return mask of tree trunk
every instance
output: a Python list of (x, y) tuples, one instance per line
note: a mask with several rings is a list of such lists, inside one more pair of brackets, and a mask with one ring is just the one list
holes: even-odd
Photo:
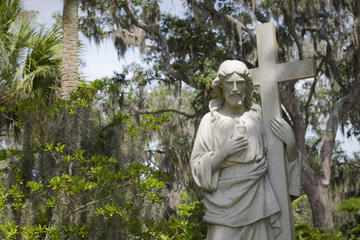
[[(64, 0), (63, 11), (63, 44), (61, 88), (60, 97), (66, 100), (70, 98), (70, 94), (77, 88), (79, 76), (78, 68), (79, 64), (78, 55), (78, 16), (79, 0)], [(64, 125), (64, 129), (60, 130), (60, 137), (56, 140), (66, 144), (67, 149), (70, 149), (69, 154), (80, 147), (80, 132), (79, 113), (74, 115), (69, 113), (65, 107), (62, 114), (62, 124)]]
[[(70, 99), (71, 92), (75, 91), (78, 85), (79, 74), (78, 45), (78, 16), (79, 0), (64, 0), (63, 11), (63, 38), (62, 61), (62, 71), (60, 97), (66, 100)], [(76, 109), (77, 113), (73, 114), (68, 113), (68, 108), (64, 107), (57, 116), (58, 120), (54, 120), (56, 125), (53, 142), (57, 143), (59, 142), (65, 144), (64, 154), (74, 154), (76, 150), (80, 148), (80, 125), (79, 118), (80, 116), (79, 109)], [(56, 195), (56, 204), (51, 214), (50, 226), (60, 226), (66, 223), (74, 224), (70, 215), (77, 216), (78, 213), (69, 214), (70, 211), (74, 211), (74, 203), (78, 202), (77, 198), (72, 199), (64, 192), (59, 191)], [(64, 172), (72, 176), (72, 168), (61, 158), (55, 159), (55, 175), (60, 175)], [(45, 239), (50, 239), (50, 235), (46, 235)], [(65, 236), (60, 236), (60, 239), (65, 239)]]
[(24, 182), (25, 182), (33, 180), (33, 173), (34, 157), (32, 151), (33, 151), (32, 140), (32, 115), (30, 112), (26, 112), (23, 116), (24, 122), (24, 128), (22, 136), (23, 156), (23, 161), (22, 168), (24, 175)]
[[(306, 129), (308, 127), (296, 103), (294, 93), (294, 84), (288, 84), (281, 93), (281, 99), (294, 124), (296, 139), (298, 147), (301, 153), (303, 170), (302, 173), (302, 182), (303, 188), (309, 199), (313, 215), (313, 221), (315, 226), (322, 229), (333, 229), (333, 221), (331, 209), (332, 209), (331, 202), (328, 193), (331, 175), (331, 163), (336, 135), (338, 128), (344, 115), (353, 109), (359, 98), (360, 92), (360, 88), (359, 84), (354, 84), (350, 91), (335, 103), (333, 107), (329, 113), (329, 117), (326, 124), (325, 132), (321, 137), (321, 145), (319, 157), (319, 162), (321, 165), (321, 171), (317, 172), (312, 169), (309, 163), (309, 156), (315, 154), (306, 151), (305, 138)], [(309, 114), (304, 113), (308, 117)]]
[(302, 179), (302, 183), (304, 191), (308, 197), (310, 204), (312, 212), (314, 225), (318, 228), (323, 229), (333, 229), (333, 224), (332, 211), (331, 213), (332, 205), (328, 193), (328, 185), (322, 184), (322, 180), (320, 176), (314, 175), (317, 173), (311, 173), (311, 178), (305, 168), (303, 172)]
[[(311, 153), (307, 152), (305, 141), (307, 126), (297, 104), (296, 103), (294, 93), (294, 84), (287, 84), (285, 88), (282, 89), (281, 94), (281, 98), (282, 102), (290, 116), (293, 122), (295, 135), (298, 148), (301, 153), (302, 169), (302, 186), (305, 193), (308, 197), (312, 211), (314, 225), (319, 228), (324, 229), (333, 229), (333, 221), (331, 209), (332, 209), (331, 202), (328, 193), (329, 182), (325, 180), (323, 172), (317, 172), (312, 169), (309, 162), (309, 156)], [(330, 164), (322, 164), (326, 173), (329, 174), (329, 171), (325, 168), (329, 168)], [(320, 159), (324, 158), (324, 152), (321, 153)], [(330, 150), (330, 157), (332, 153), (332, 149)], [(334, 135), (336, 137), (336, 130)], [(331, 159), (327, 159), (329, 162)]]
[(61, 86), (60, 97), (63, 99), (69, 99), (72, 91), (76, 90), (78, 83), (78, 65), (79, 67), (78, 58), (78, 7), (79, 5), (78, 0), (64, 0), (63, 13), (63, 40), (62, 63), (62, 71)]

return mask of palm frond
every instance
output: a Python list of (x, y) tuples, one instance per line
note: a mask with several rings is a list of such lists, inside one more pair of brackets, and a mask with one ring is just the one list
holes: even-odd
[(47, 98), (54, 93), (54, 86), (56, 77), (60, 75), (61, 57), (61, 33), (59, 28), (50, 30), (46, 30), (42, 27), (37, 27), (25, 16), (20, 12), (22, 11), (21, 0), (4, 0), (0, 2), (0, 60), (0, 85), (3, 89), (7, 89), (6, 93), (7, 104), (14, 106), (19, 100), (37, 97), (42, 97)]

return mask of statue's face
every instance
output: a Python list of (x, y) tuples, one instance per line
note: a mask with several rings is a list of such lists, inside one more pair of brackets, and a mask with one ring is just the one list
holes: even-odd
[(234, 73), (231, 75), (226, 76), (222, 83), (222, 89), (223, 95), (228, 106), (233, 108), (237, 108), (242, 106), (244, 104), (245, 90), (245, 79), (238, 74)]

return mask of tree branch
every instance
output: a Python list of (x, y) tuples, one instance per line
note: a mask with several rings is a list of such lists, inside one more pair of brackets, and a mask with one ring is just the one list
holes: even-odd
[(303, 52), (302, 44), (300, 39), (293, 24), (294, 21), (291, 18), (287, 11), (287, 9), (283, 8), (282, 8), (284, 15), (284, 23), (285, 21), (287, 28), (288, 26), (289, 31), (295, 42), (297, 46), (299, 54), (299, 59), (302, 60), (304, 55)]
[(167, 72), (173, 77), (178, 80), (182, 80), (190, 86), (198, 90), (203, 89), (203, 84), (197, 81), (193, 78), (191, 76), (187, 76), (174, 69), (171, 65), (171, 59), (168, 45), (165, 37), (161, 32), (159, 25), (148, 25), (138, 21), (133, 14), (129, 7), (127, 3), (124, 3), (122, 6), (133, 24), (142, 29), (151, 35), (157, 36), (156, 37), (158, 41), (156, 42), (160, 45), (161, 49), (161, 56), (163, 60), (163, 64), (166, 71)]
[(305, 138), (306, 126), (300, 110), (296, 104), (294, 91), (295, 82), (292, 82), (285, 84), (285, 88), (282, 89), (281, 94), (281, 100), (292, 121), (294, 124), (294, 129), (296, 137), (297, 144), (301, 146), (298, 147), (305, 149), (305, 144), (304, 140)]
[(143, 114), (150, 114), (155, 115), (164, 113), (169, 112), (171, 112), (182, 115), (188, 118), (195, 118), (196, 116), (196, 114), (190, 114), (183, 112), (180, 111), (175, 109), (161, 109), (163, 110), (153, 111), (154, 112), (147, 111), (143, 112), (139, 111), (136, 111), (136, 113)]
[(256, 9), (255, 8), (255, 13), (254, 13), (256, 17), (256, 19), (262, 23), (265, 23), (270, 21), (270, 18), (268, 14), (266, 15), (263, 14), (260, 10)]
[(251, 30), (239, 20), (232, 16), (228, 14), (223, 13), (219, 13), (213, 6), (212, 4), (208, 4), (196, 1), (197, 0), (192, 0), (191, 2), (194, 6), (204, 10), (217, 17), (219, 19), (223, 19), (227, 20), (228, 23), (235, 25), (239, 38), (240, 39), (242, 39), (242, 35), (241, 31), (243, 30), (246, 31), (250, 38), (251, 43), (255, 48), (256, 44), (255, 35), (254, 35), (252, 30)]
[(161, 150), (157, 149), (151, 149), (148, 148), (144, 149), (144, 152), (154, 152), (162, 154), (166, 153), (165, 152)]
[(323, 63), (322, 61), (321, 64), (318, 69), (317, 68), (314, 80), (312, 83), (308, 97), (304, 107), (305, 117), (305, 127), (307, 127), (309, 122), (309, 109), (311, 102), (312, 99), (315, 93), (315, 88), (318, 82), (319, 76), (318, 78), (318, 74), (320, 70)]
[(295, 100), (294, 89), (294, 85), (296, 84), (291, 82), (285, 85), (285, 89), (281, 92), (281, 100), (293, 123), (297, 146), (301, 154), (302, 166), (303, 169), (302, 174), (302, 183), (308, 180), (313, 179), (315, 175), (314, 171), (311, 167), (308, 159), (308, 155), (306, 149), (305, 137), (307, 126), (297, 105)]
[(351, 91), (346, 95), (339, 100), (335, 105), (333, 109), (330, 113), (329, 118), (326, 125), (325, 133), (322, 138), (322, 144), (320, 152), (320, 162), (323, 167), (323, 175), (322, 184), (327, 186), (330, 182), (331, 170), (331, 157), (333, 153), (333, 149), (337, 132), (338, 127), (345, 114), (354, 108), (355, 104), (360, 100), (360, 82), (357, 78), (357, 83), (352, 86)]

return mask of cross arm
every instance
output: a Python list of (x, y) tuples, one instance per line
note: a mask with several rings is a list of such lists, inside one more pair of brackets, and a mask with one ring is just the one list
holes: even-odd
[(272, 76), (271, 78), (278, 82), (288, 81), (309, 78), (314, 76), (314, 63), (313, 59), (307, 59), (299, 61), (287, 63), (269, 65), (267, 68), (255, 68), (249, 70), (252, 77), (255, 85), (261, 85), (261, 81), (266, 81), (271, 74)]

